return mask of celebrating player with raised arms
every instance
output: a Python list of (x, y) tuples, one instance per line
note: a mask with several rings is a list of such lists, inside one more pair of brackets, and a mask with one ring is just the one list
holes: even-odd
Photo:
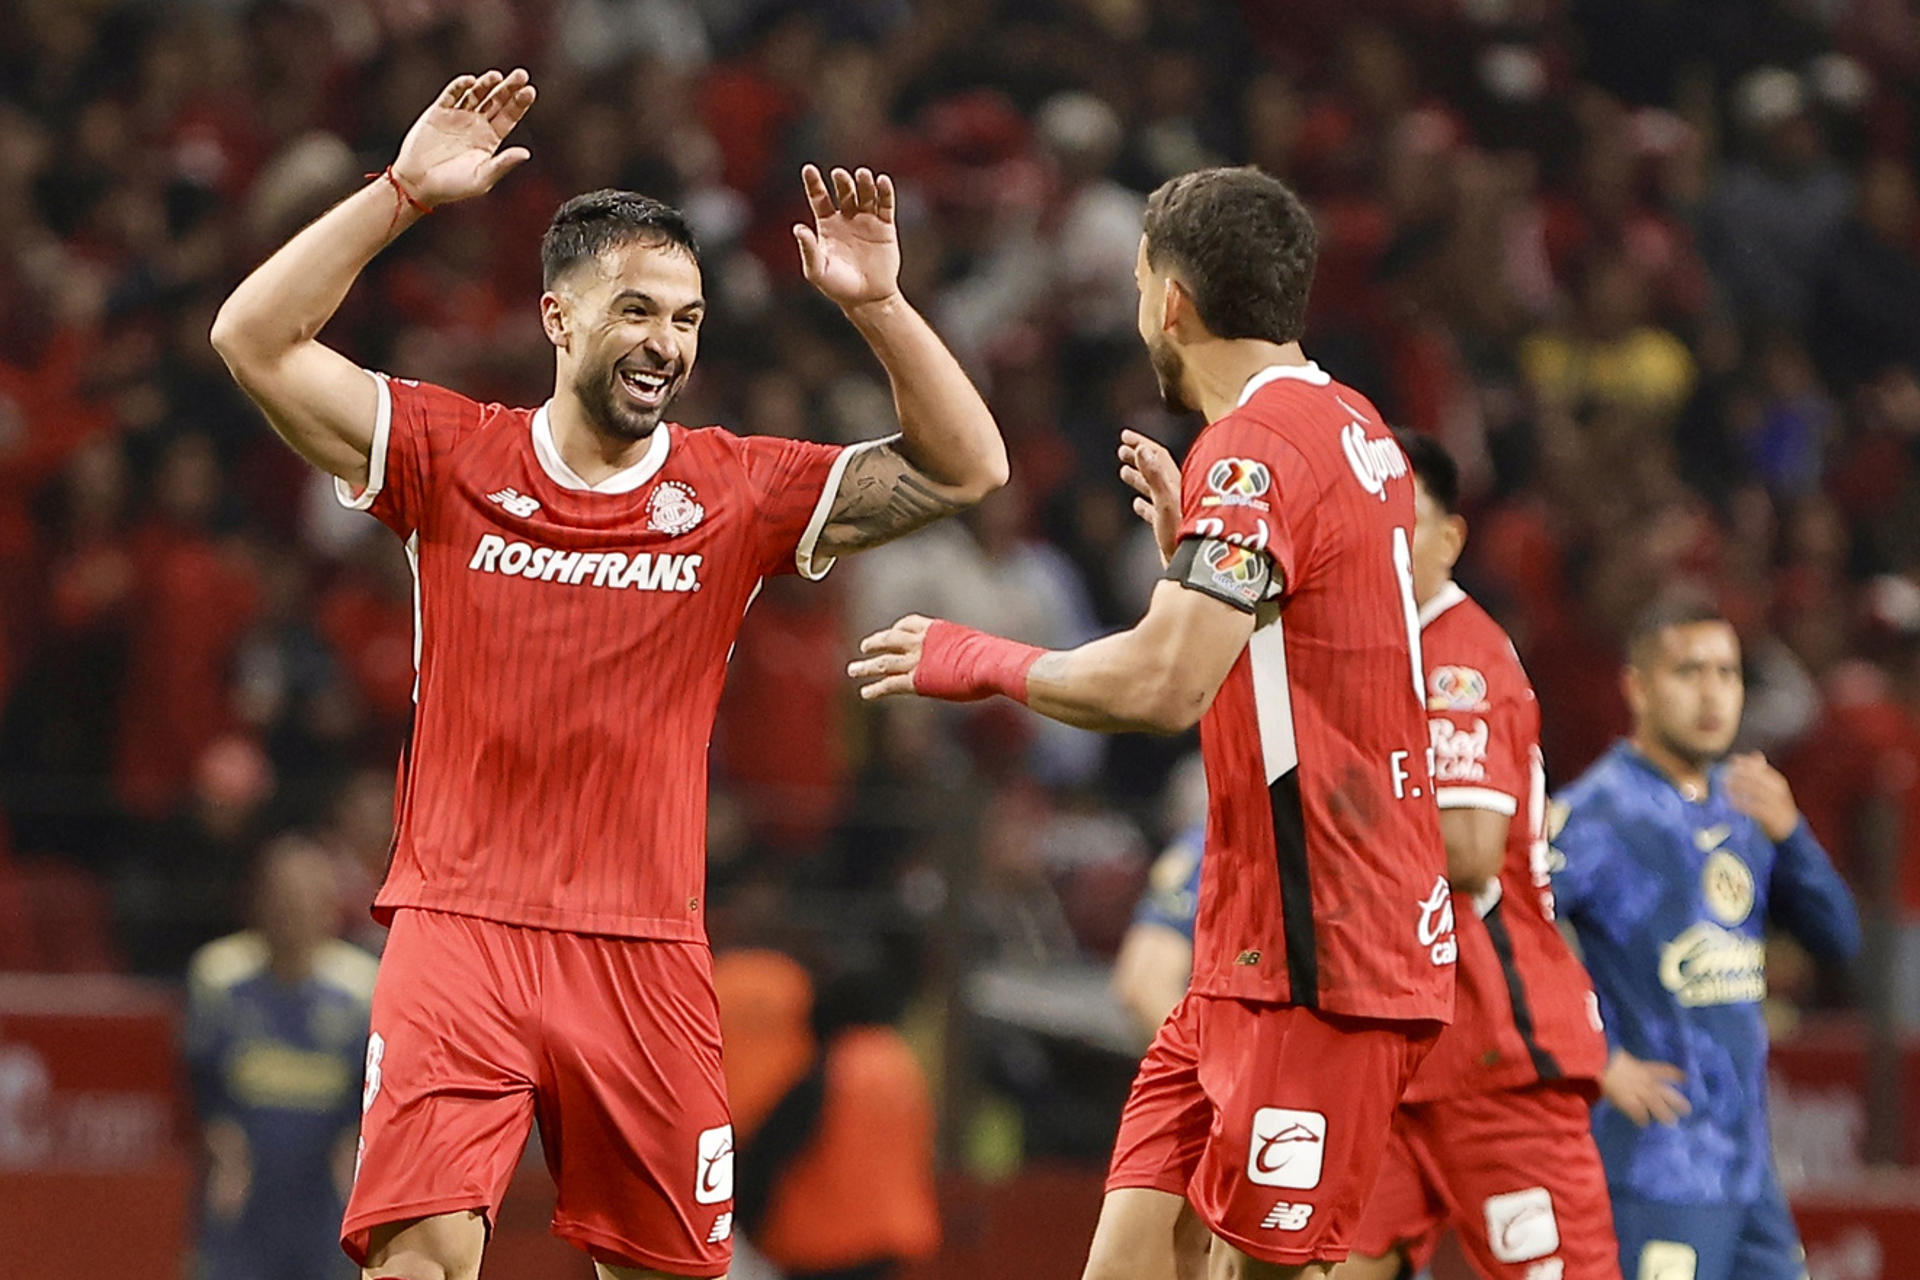
[(1858, 950), (1861, 934), (1853, 901), (1797, 810), (1786, 780), (1757, 754), (1727, 757), (1739, 726), (1744, 696), (1739, 642), (1732, 626), (1712, 607), (1676, 600), (1655, 605), (1630, 638), (1624, 685), (1635, 729), (1557, 798), (1555, 895), (1578, 937), (1601, 1004), (1611, 1055), (1593, 1125), (1610, 1186), (1624, 1275), (1649, 1280), (1804, 1280), (1806, 1272), (1796, 1230), (1773, 1168), (1767, 1118), (1765, 927), (1771, 918), (1823, 958), (1844, 959)]
[(361, 269), (428, 208), (486, 192), (528, 153), (500, 145), (535, 100), (525, 71), (457, 77), (413, 125), (388, 171), (299, 233), (234, 291), (216, 319), (212, 340), (238, 380), (295, 450), (336, 477), (343, 502), (371, 513), (404, 539), (417, 579), (417, 709), (403, 774), (393, 860), (374, 909), (392, 928), (374, 997), (358, 1170), (342, 1242), (370, 1278), (473, 1280), (493, 1216), (535, 1118), (559, 1189), (554, 1230), (591, 1253), (603, 1277), (720, 1276), (729, 1266), (733, 1151), (703, 914), (707, 745), (733, 636), (763, 578), (788, 572), (818, 579), (838, 555), (883, 543), (975, 502), (1007, 477), (1005, 451), (987, 408), (937, 336), (900, 296), (892, 182), (867, 171), (802, 174), (815, 225), (794, 227), (804, 273), (862, 332), (891, 377), (902, 434), (849, 448), (684, 428), (664, 416), (693, 368), (705, 306), (697, 245), (678, 211), (632, 192), (596, 191), (563, 204), (543, 240), (542, 322), (557, 357), (553, 397), (537, 410), (476, 403), (451, 391), (363, 370), (316, 340)]
[(1409, 433), (1401, 437), (1416, 477), (1416, 526), (1413, 555), (1440, 819), (1455, 898), (1459, 959), (1455, 1017), (1410, 1083), (1396, 1119), (1394, 1137), (1351, 1258), (1335, 1273), (1339, 1280), (1395, 1280), (1403, 1261), (1421, 1268), (1449, 1223), (1455, 1228), (1479, 1275), (1489, 1280), (1620, 1280), (1605, 1178), (1590, 1130), (1590, 1108), (1607, 1055), (1591, 984), (1556, 927), (1547, 865), (1545, 776), (1539, 744), (1540, 708), (1510, 640), (1498, 624), (1452, 580), (1452, 569), (1465, 544), (1466, 523), (1457, 512), (1458, 470), (1449, 453), (1430, 437)]
[(1046, 652), (945, 622), (911, 616), (868, 638), (851, 670), (867, 698), (912, 693), (960, 701), (1004, 694), (1064, 723), (1104, 731), (1182, 731), (1198, 721), (1210, 803), (1191, 990), (1155, 1037), (1126, 1108), (1087, 1275), (1162, 1280), (1171, 1275), (1183, 1196), (1214, 1235), (1208, 1263), (1217, 1277), (1323, 1276), (1346, 1252), (1379, 1166), (1400, 1092), (1451, 1011), (1455, 943), (1451, 900), (1426, 759), (1428, 735), (1411, 578), (1412, 484), (1404, 456), (1371, 404), (1308, 361), (1299, 346), (1317, 243), (1310, 214), (1286, 186), (1254, 169), (1213, 169), (1174, 178), (1150, 196), (1137, 266), (1141, 331), (1169, 408), (1199, 410), (1208, 422), (1178, 473), (1163, 449), (1129, 432), (1122, 455), (1169, 565), (1135, 627), (1070, 651)]

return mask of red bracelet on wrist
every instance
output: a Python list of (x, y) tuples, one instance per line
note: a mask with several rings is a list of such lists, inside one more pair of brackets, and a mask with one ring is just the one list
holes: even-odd
[(393, 188), (396, 194), (395, 221), (398, 217), (400, 208), (410, 206), (422, 215), (431, 214), (433, 208), (419, 200), (407, 189), (394, 172), (391, 163), (378, 173), (368, 173), (363, 176), (368, 179), (384, 178)]
[(1046, 651), (1041, 648), (1012, 641), (946, 621), (933, 621), (923, 638), (921, 656), (912, 678), (917, 694), (952, 701), (974, 701), (998, 694), (1024, 704), (1028, 702), (1028, 678), (1031, 667)]

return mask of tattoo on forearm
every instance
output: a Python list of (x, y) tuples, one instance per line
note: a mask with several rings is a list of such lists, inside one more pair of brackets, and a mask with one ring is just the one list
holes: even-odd
[(821, 539), (821, 550), (829, 554), (841, 554), (876, 546), (914, 531), (963, 509), (967, 504), (947, 495), (903, 456), (891, 442), (863, 450), (848, 463)]

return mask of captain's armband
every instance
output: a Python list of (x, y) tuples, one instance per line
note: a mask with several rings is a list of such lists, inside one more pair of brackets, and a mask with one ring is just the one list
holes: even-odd
[(1247, 613), (1253, 613), (1269, 593), (1272, 585), (1272, 562), (1264, 551), (1246, 548), (1218, 538), (1189, 538), (1180, 542), (1163, 576), (1191, 590), (1211, 596)]

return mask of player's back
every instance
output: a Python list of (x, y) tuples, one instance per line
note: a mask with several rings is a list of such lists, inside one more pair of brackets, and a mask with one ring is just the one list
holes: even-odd
[(1197, 923), (1194, 989), (1201, 993), (1283, 1001), (1341, 1014), (1396, 1019), (1446, 1019), (1452, 1004), (1452, 911), (1427, 764), (1418, 628), (1411, 588), (1412, 481), (1405, 456), (1366, 399), (1310, 365), (1271, 367), (1251, 380), (1238, 408), (1206, 428), (1183, 467), (1185, 534), (1207, 540), (1209, 569), (1225, 583), (1244, 570), (1235, 550), (1265, 551), (1274, 563), (1275, 592), (1257, 606), (1253, 636), (1201, 723), (1210, 794), (1206, 868)]

